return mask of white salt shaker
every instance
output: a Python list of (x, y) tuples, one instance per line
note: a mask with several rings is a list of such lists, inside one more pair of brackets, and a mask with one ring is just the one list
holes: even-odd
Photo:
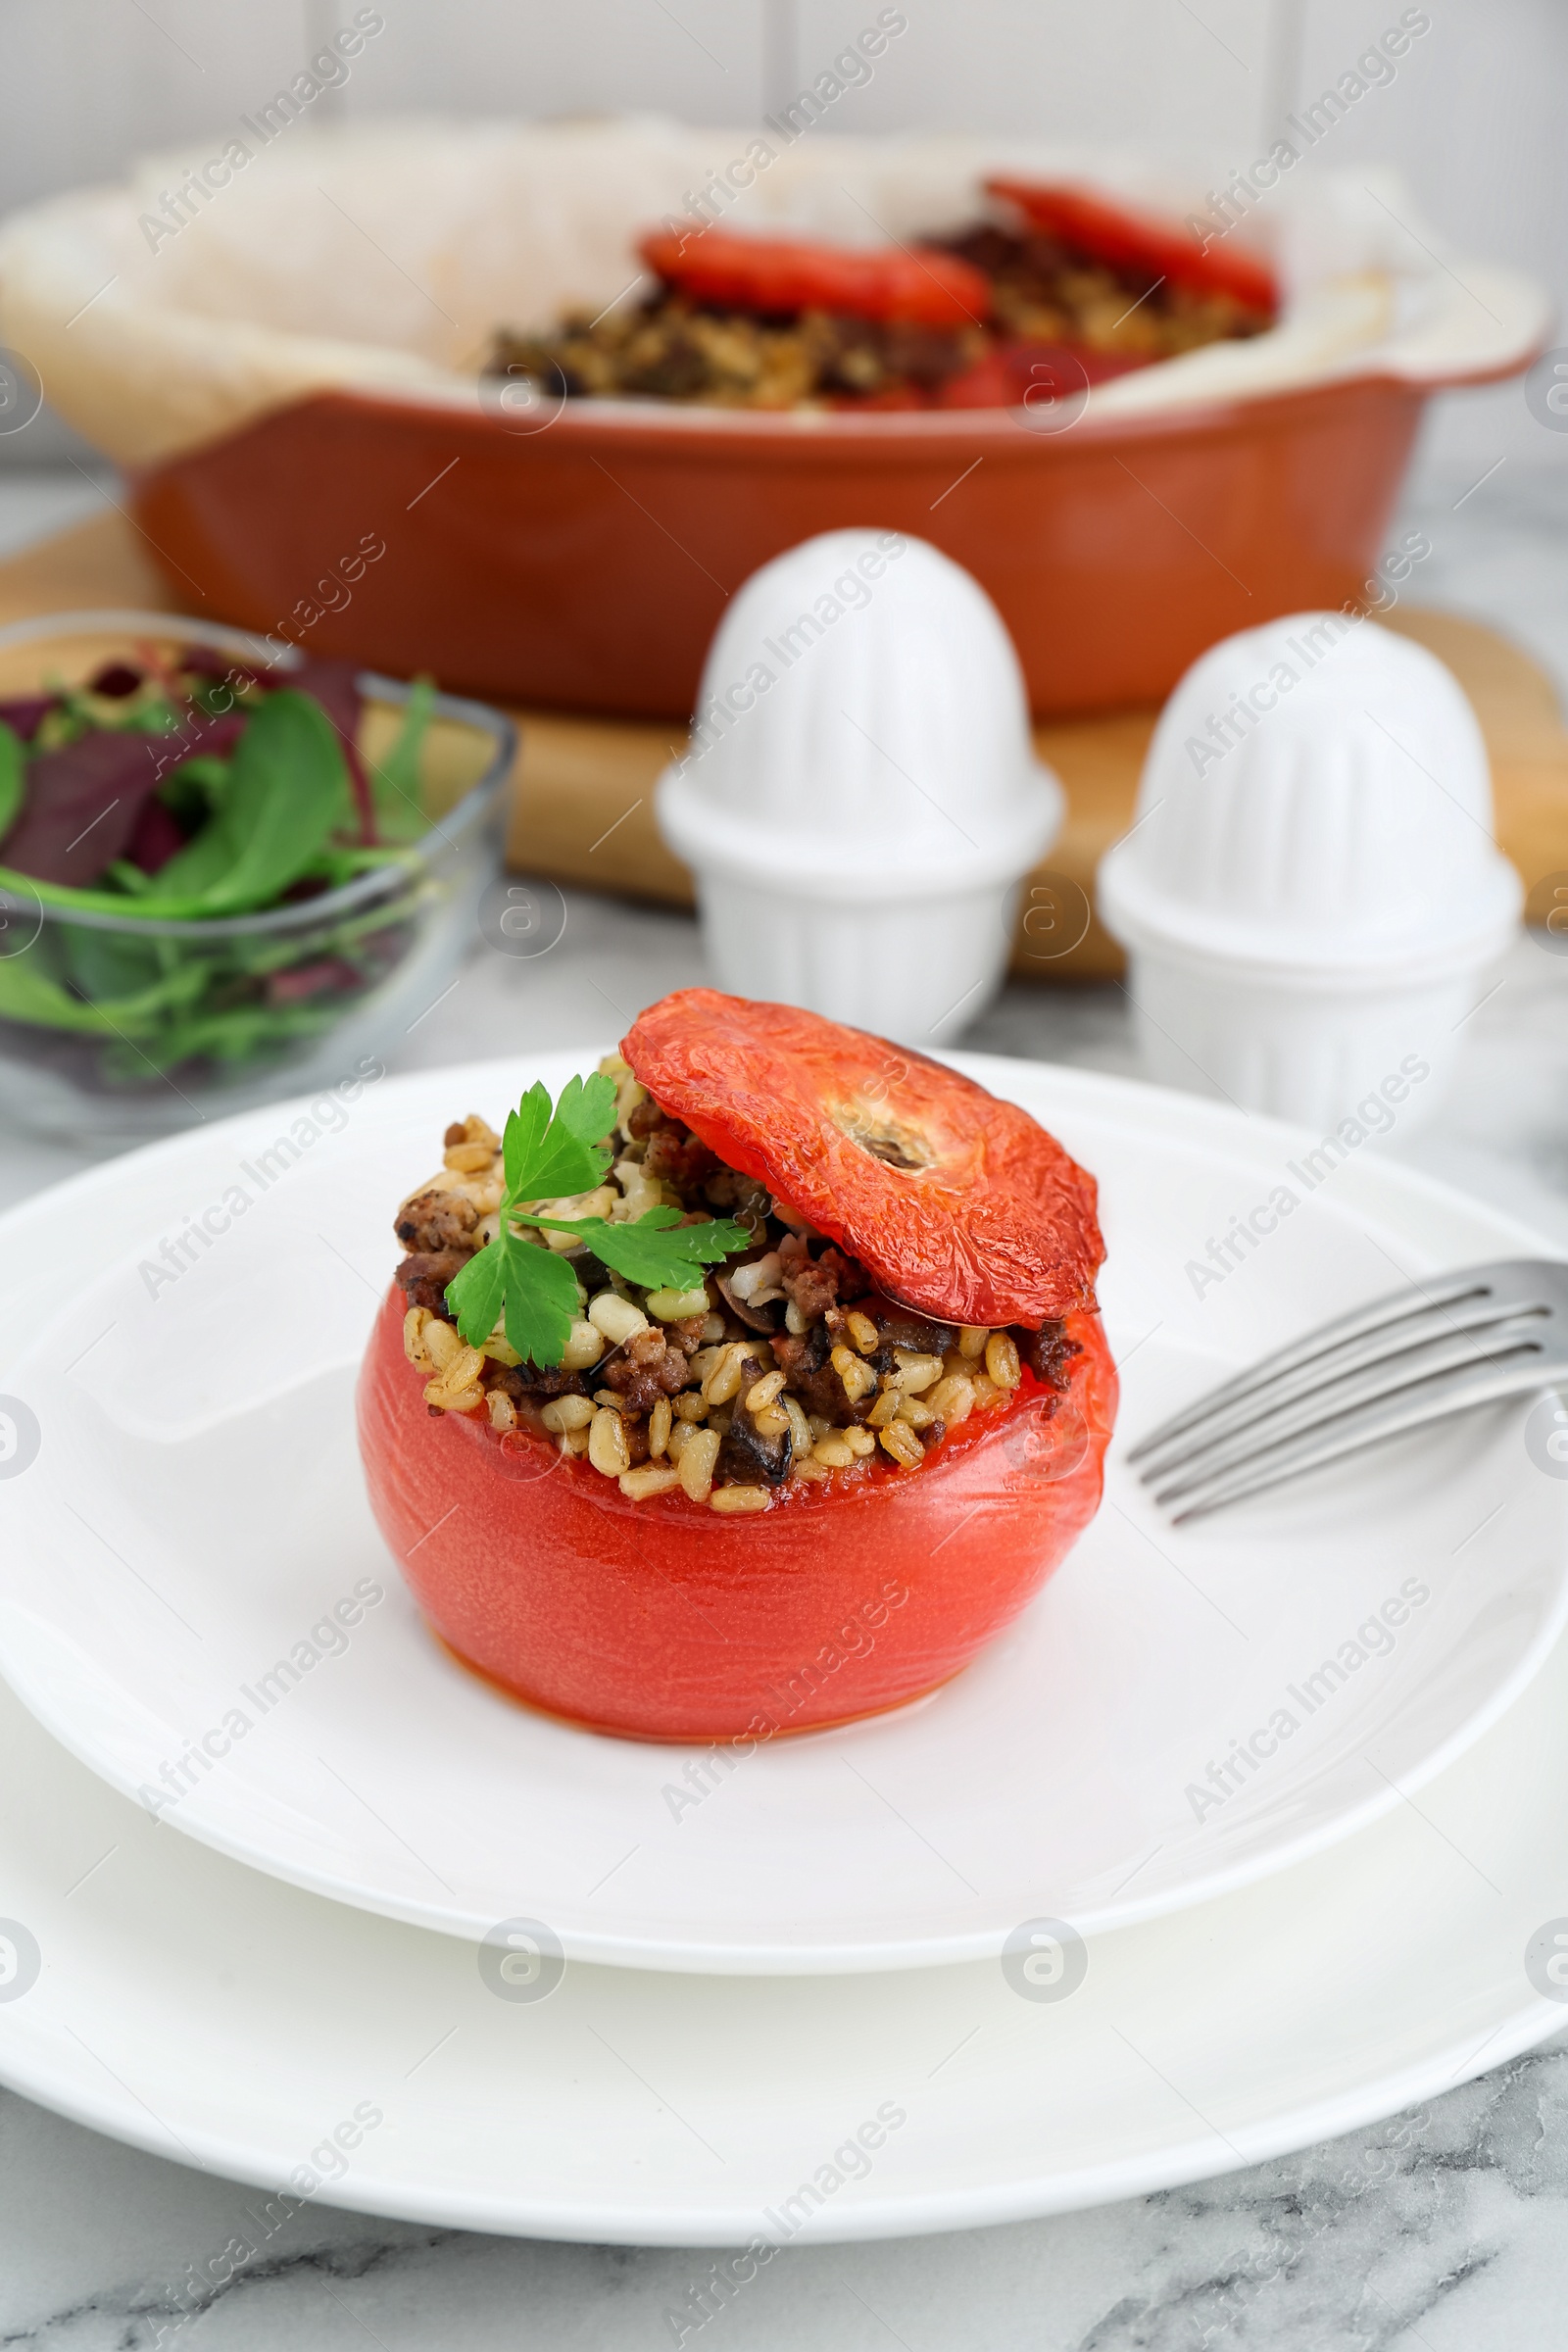
[(1349, 1143), (1414, 1124), (1436, 1105), (1451, 1073), (1488, 970), (1518, 930), (1522, 887), (1494, 843), (1490, 766), (1476, 717), (1453, 676), (1432, 653), (1369, 620), (1333, 611), (1298, 614), (1239, 634), (1207, 652), (1176, 685), (1148, 752), (1133, 828), (1102, 860), (1097, 888), (1101, 917), (1129, 953), (1129, 978), (1146, 1068), (1158, 1081), (1305, 1123)]
[(737, 994), (787, 1002), (913, 1046), (941, 1043), (973, 1019), (997, 990), (1009, 949), (1019, 882), (1055, 836), (1064, 804), (1058, 781), (1034, 759), (1021, 668), (1001, 615), (972, 576), (930, 545), (892, 530), (845, 529), (810, 539), (761, 567), (734, 597), (710, 648), (690, 749), (660, 778), (656, 812), (665, 841), (695, 873), (705, 944), (718, 985)]

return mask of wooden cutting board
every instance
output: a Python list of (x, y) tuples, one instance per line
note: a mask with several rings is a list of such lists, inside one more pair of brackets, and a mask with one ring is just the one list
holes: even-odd
[[(521, 870), (611, 892), (685, 906), (692, 904), (691, 876), (659, 840), (652, 813), (654, 784), (662, 767), (684, 747), (669, 722), (650, 724), (516, 711), (523, 733), (508, 836), (509, 863)], [(1568, 742), (1553, 686), (1530, 657), (1485, 626), (1445, 612), (1412, 608), (1387, 614), (1384, 624), (1427, 646), (1449, 666), (1475, 707), (1492, 759), (1498, 840), (1530, 888), (1568, 867)], [(1149, 708), (1041, 727), (1035, 738), (1040, 755), (1063, 781), (1069, 811), (1048, 860), (1026, 886), (1013, 969), (1046, 980), (1096, 979), (1118, 973), (1122, 955), (1095, 918), (1069, 953), (1053, 952), (1081, 928), (1100, 857), (1130, 821), (1142, 762), (1157, 712)], [(0, 565), (0, 623), (28, 614), (100, 607), (179, 610), (135, 526), (118, 511), (66, 531)]]

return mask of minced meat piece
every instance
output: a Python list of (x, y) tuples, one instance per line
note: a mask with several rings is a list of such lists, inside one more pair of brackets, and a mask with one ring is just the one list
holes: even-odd
[(716, 1172), (706, 1181), (703, 1187), (704, 1198), (710, 1206), (727, 1213), (759, 1235), (772, 1204), (767, 1189), (758, 1181), (720, 1163)]
[(1044, 1385), (1059, 1393), (1069, 1387), (1071, 1359), (1082, 1350), (1079, 1344), (1066, 1338), (1064, 1325), (1059, 1321), (1048, 1321), (1037, 1334), (1020, 1331), (1014, 1335), (1021, 1358), (1027, 1363)]
[(680, 1348), (670, 1346), (662, 1330), (652, 1328), (634, 1334), (604, 1365), (595, 1378), (622, 1397), (629, 1411), (646, 1412), (662, 1396), (672, 1396), (685, 1386), (689, 1376), (688, 1358)]
[(646, 1146), (643, 1164), (650, 1178), (670, 1182), (682, 1193), (698, 1188), (721, 1165), (716, 1155), (682, 1123), (666, 1114), (651, 1097), (634, 1106), (627, 1119), (625, 1131), (632, 1142), (643, 1141)]
[(787, 1298), (808, 1326), (820, 1320), (827, 1311), (842, 1302), (858, 1299), (868, 1287), (863, 1270), (835, 1247), (829, 1245), (817, 1258), (786, 1261), (780, 1280)]
[(648, 1142), (643, 1164), (650, 1178), (671, 1182), (683, 1194), (702, 1185), (719, 1164), (713, 1152), (687, 1129), (672, 1123), (655, 1132)]
[(397, 1237), (408, 1249), (417, 1252), (437, 1252), (461, 1250), (466, 1257), (475, 1248), (471, 1238), (479, 1219), (479, 1211), (464, 1194), (434, 1187), (412, 1198), (399, 1211), (395, 1226)]
[(865, 1419), (875, 1401), (875, 1392), (852, 1404), (838, 1373), (829, 1361), (835, 1340), (825, 1321), (818, 1321), (803, 1336), (779, 1335), (770, 1342), (776, 1365), (785, 1372), (788, 1389), (799, 1397), (808, 1415), (819, 1415), (837, 1425)]
[(446, 1318), (449, 1312), (445, 1298), (446, 1289), (469, 1260), (472, 1251), (454, 1249), (429, 1250), (416, 1250), (406, 1256), (396, 1271), (396, 1281), (404, 1291), (410, 1307), (422, 1307), (435, 1316)]

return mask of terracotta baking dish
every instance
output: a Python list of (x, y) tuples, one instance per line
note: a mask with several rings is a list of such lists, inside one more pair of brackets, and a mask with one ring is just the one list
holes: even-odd
[[(1239, 626), (1358, 596), (1374, 564), (1427, 395), (1522, 369), (1550, 332), (1544, 295), (1515, 271), (1446, 249), (1392, 176), (1364, 169), (1303, 180), (1237, 225), (1236, 243), (1276, 274), (1283, 302), (1275, 326), (1083, 386), (1031, 384), (1026, 407), (915, 412), (749, 411), (648, 401), (572, 399), (526, 416), (509, 405), (522, 387), (483, 371), (495, 333), (611, 308), (637, 284), (641, 233), (712, 203), (731, 228), (897, 245), (978, 218), (999, 169), (1175, 227), (1211, 199), (1141, 159), (958, 136), (810, 137), (611, 118), (559, 122), (347, 124), (328, 141), (280, 140), (176, 232), (152, 220), (172, 166), (152, 158), (124, 184), (49, 200), (0, 226), (0, 340), (26, 354), (61, 413), (125, 468), (134, 516), (182, 609), (205, 597), (217, 615), (396, 674), (430, 669), (447, 688), (541, 709), (686, 721), (724, 600), (760, 565), (802, 539), (849, 524), (919, 533), (967, 567), (993, 596), (1016, 641), (1039, 717), (1156, 704), (1199, 652)], [(770, 160), (726, 169), (734, 207), (692, 193), (749, 143)]]
[[(199, 589), (227, 619), (294, 634), (312, 615), (311, 647), (402, 674), (428, 667), (450, 688), (549, 707), (686, 718), (693, 710), (704, 654), (728, 595), (762, 562), (818, 531), (860, 523), (919, 533), (970, 569), (995, 599), (1017, 644), (1038, 716), (1158, 701), (1199, 652), (1229, 632), (1278, 614), (1356, 597), (1377, 559), (1430, 385), (1373, 375), (1133, 418), (1085, 416), (1059, 434), (1032, 432), (1009, 412), (797, 418), (570, 403), (544, 431), (518, 435), (497, 416), (345, 391), (308, 399), (135, 477), (132, 512), (176, 586)], [(387, 545), (339, 611), (333, 568), (368, 530)]]

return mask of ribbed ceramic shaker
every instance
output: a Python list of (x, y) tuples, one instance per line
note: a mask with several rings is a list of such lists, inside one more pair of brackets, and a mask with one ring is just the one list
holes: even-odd
[(1494, 846), (1489, 761), (1476, 718), (1454, 677), (1430, 652), (1369, 620), (1331, 611), (1298, 614), (1232, 637), (1203, 656), (1177, 685), (1158, 722), (1144, 770), (1133, 828), (1102, 860), (1097, 891), (1102, 920), (1126, 949), (1146, 1068), (1159, 1081), (1334, 1131), (1354, 1122), (1364, 1134), (1411, 1124), (1435, 1106), (1450, 1074), (1488, 969), (1517, 931), (1522, 894), (1516, 875)]
[(734, 597), (710, 650), (689, 751), (660, 778), (656, 810), (666, 842), (695, 873), (705, 943), (717, 984), (739, 994), (787, 1002), (914, 1046), (943, 1042), (974, 1018), (998, 987), (1010, 942), (1019, 882), (1056, 834), (1064, 802), (1058, 783), (1034, 758), (1019, 662), (997, 609), (969, 574), (930, 545), (892, 530), (853, 529), (816, 536), (761, 567)]

